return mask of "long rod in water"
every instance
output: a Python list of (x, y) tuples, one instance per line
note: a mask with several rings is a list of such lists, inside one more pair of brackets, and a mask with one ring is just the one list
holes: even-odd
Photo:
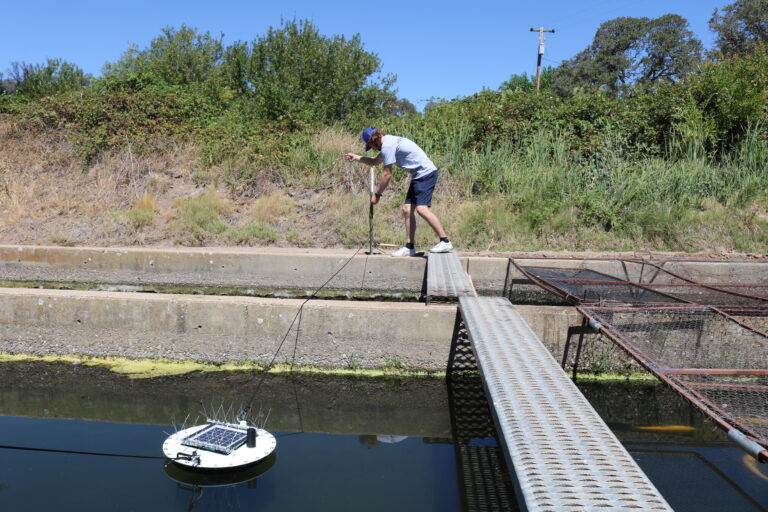
[[(369, 208), (370, 206), (369, 215), (369, 254), (373, 254), (372, 250), (373, 246), (373, 226), (374, 206), (369, 200)], [(374, 173), (374, 169), (372, 166), (370, 169), (370, 199), (372, 199), (375, 193)]]

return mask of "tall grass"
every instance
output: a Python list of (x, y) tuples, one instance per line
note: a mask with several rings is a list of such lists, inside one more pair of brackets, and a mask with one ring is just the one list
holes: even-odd
[[(594, 153), (587, 158), (572, 149), (565, 134), (539, 132), (517, 144), (510, 140), (488, 145), (476, 151), (464, 151), (459, 158), (437, 155), (439, 161), (460, 161), (448, 174), (464, 198), (498, 198), (484, 202), (484, 208), (471, 210), (459, 228), (466, 240), (473, 244), (491, 240), (503, 240), (503, 230), (515, 230), (517, 242), (544, 246), (554, 238), (573, 241), (575, 232), (596, 233), (601, 231), (629, 246), (636, 244), (667, 249), (698, 249), (702, 238), (717, 246), (717, 242), (704, 232), (723, 237), (722, 246), (731, 249), (765, 250), (764, 220), (743, 208), (765, 197), (768, 189), (768, 143), (760, 127), (750, 128), (735, 150), (718, 160), (704, 151), (704, 141), (708, 135), (693, 130), (708, 130), (703, 125), (688, 124), (689, 145), (684, 148), (679, 139), (668, 157), (637, 157), (627, 153), (619, 135), (608, 132)], [(462, 133), (443, 144), (444, 150), (455, 147)], [(721, 229), (728, 224), (730, 233)]]

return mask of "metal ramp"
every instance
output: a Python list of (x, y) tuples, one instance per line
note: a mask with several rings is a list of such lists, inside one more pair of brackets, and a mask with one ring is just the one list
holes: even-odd
[(671, 511), (671, 508), (527, 324), (508, 300), (500, 297), (465, 297), (459, 298), (459, 307), (477, 358), (488, 397), (492, 404), (497, 425), (519, 485), (521, 499), (529, 511), (558, 511), (569, 512), (622, 510)]
[(458, 257), (454, 251), (446, 253), (428, 253), (427, 274), (427, 286), (426, 301), (428, 305), (432, 300), (449, 301), (465, 296), (476, 296), (476, 292), (470, 278), (464, 270)]

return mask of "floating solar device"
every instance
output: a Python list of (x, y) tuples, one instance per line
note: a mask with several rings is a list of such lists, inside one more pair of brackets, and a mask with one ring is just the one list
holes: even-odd
[(272, 434), (263, 429), (247, 425), (244, 421), (237, 424), (228, 423), (209, 420), (206, 424), (196, 426), (179, 431), (169, 437), (163, 444), (163, 450), (166, 456), (178, 464), (191, 468), (220, 470), (237, 468), (258, 462), (273, 452), (276, 446), (276, 439)]

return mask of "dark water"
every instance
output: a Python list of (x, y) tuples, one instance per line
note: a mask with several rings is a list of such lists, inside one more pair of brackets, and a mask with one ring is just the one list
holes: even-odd
[[(267, 427), (278, 437), (275, 456), (247, 471), (203, 482), (166, 464), (160, 446), (175, 424), (196, 421), (195, 415), (220, 407), (237, 408), (249, 399), (255, 378), (250, 375), (201, 375), (134, 381), (97, 369), (59, 365), (2, 364), (0, 376), (0, 511), (92, 511), (277, 510), (389, 511), (516, 510), (513, 495), (479, 381), (468, 379), (447, 382), (436, 379), (363, 379), (303, 377), (268, 377), (255, 407), (271, 411)], [(580, 386), (676, 511), (763, 511), (768, 509), (768, 469), (752, 464), (698, 413), (660, 386), (586, 385)], [(662, 424), (694, 427), (681, 432), (645, 430)]]

